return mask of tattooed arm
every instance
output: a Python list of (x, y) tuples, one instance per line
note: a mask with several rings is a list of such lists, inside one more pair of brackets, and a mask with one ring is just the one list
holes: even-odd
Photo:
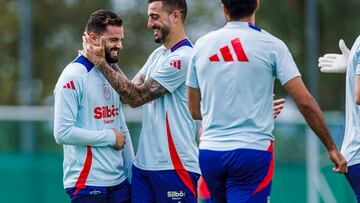
[(96, 46), (92, 43), (90, 43), (90, 39), (89, 35), (85, 31), (83, 38), (83, 50), (79, 52), (84, 56), (90, 61), (100, 70), (111, 85), (121, 96), (122, 103), (128, 104), (132, 107), (137, 107), (156, 99), (166, 94), (167, 90), (158, 83), (154, 79), (150, 78), (144, 82), (145, 77), (138, 74), (134, 79), (134, 83), (128, 80), (126, 76), (121, 70), (120, 68), (114, 68), (106, 62), (105, 57), (105, 49), (106, 39), (103, 35), (100, 39), (100, 46)]
[(143, 83), (144, 85), (145, 79), (145, 75), (139, 72), (139, 73), (136, 74), (134, 78), (133, 78), (131, 82), (138, 86), (142, 85)]
[[(143, 85), (145, 81), (145, 75), (139, 72), (135, 76), (131, 81), (134, 85), (139, 86)], [(123, 76), (123, 78), (127, 78), (126, 76), (117, 64), (113, 64), (113, 69), (119, 74)], [(120, 94), (120, 100), (125, 104), (129, 104), (131, 101), (128, 100), (128, 97), (124, 97), (124, 96)], [(118, 91), (114, 88), (118, 93), (120, 91)], [(112, 86), (114, 85), (112, 84), (111, 84)], [(100, 68), (99, 70), (101, 71)]]
[[(139, 72), (140, 73), (137, 73), (133, 79), (131, 81), (134, 85), (139, 86), (143, 85), (145, 81), (145, 75), (143, 75), (143, 74)], [(132, 101), (129, 101), (129, 97), (126, 97), (122, 95), (120, 95), (120, 98), (123, 103), (128, 104)], [(131, 107), (131, 104), (130, 105)]]
[(116, 71), (105, 61), (96, 67), (102, 72), (105, 77), (109, 82), (114, 89), (121, 95), (121, 99), (123, 103), (128, 104), (134, 108), (142, 105), (158, 98), (162, 96), (167, 93), (167, 90), (158, 83), (158, 82), (151, 78), (145, 81), (145, 77), (143, 74), (139, 73), (134, 77), (133, 82), (129, 81), (124, 73), (119, 69)]
[[(135, 76), (131, 81), (133, 83), (138, 86), (142, 85), (145, 81), (145, 75), (139, 72)], [(116, 63), (112, 65), (113, 69), (117, 72), (122, 75), (124, 75), (125, 78), (126, 76), (117, 64)]]

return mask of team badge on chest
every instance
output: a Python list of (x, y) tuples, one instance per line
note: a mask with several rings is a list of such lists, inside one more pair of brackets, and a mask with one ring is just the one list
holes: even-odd
[(110, 99), (112, 94), (111, 93), (111, 88), (109, 84), (104, 84), (103, 89), (104, 97), (107, 101), (108, 100)]

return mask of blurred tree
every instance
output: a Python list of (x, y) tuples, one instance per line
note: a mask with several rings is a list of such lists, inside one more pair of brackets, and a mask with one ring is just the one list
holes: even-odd
[(14, 2), (7, 0), (0, 0), (0, 11), (1, 15), (0, 20), (0, 104), (12, 104), (16, 100), (16, 96), (17, 74), (16, 69), (18, 50), (17, 52), (19, 25), (18, 27), (16, 5)]
[[(360, 0), (348, 0), (344, 1), (338, 0), (335, 1), (319, 0), (320, 7), (320, 11), (319, 15), (320, 19), (320, 51), (320, 55), (331, 52), (332, 53), (341, 53), (338, 46), (338, 42), (341, 38), (345, 40), (350, 50), (356, 39), (360, 34), (360, 11), (359, 13), (360, 4)], [(323, 108), (329, 110), (345, 110), (345, 76), (336, 74), (319, 74), (320, 78), (319, 93), (320, 91), (320, 101)]]
[[(32, 9), (33, 49), (32, 53), (33, 77), (38, 82), (35, 88), (40, 90), (39, 98), (35, 98), (35, 104), (42, 104), (45, 98), (52, 94), (53, 89), (57, 79), (65, 65), (77, 55), (77, 50), (81, 48), (81, 36), (88, 18), (91, 13), (96, 10), (102, 8), (110, 8), (111, 4), (110, 0), (106, 1), (86, 0), (32, 0)], [(18, 86), (17, 82), (19, 70), (18, 57), (19, 27), (19, 5), (20, 1), (0, 0), (0, 10), (2, 14), (0, 22), (1, 37), (0, 44), (0, 50), (7, 50), (0, 52), (0, 81), (1, 91), (0, 104), (4, 105), (13, 105), (18, 104), (18, 100), (16, 96)]]
[(91, 13), (99, 9), (107, 9), (111, 7), (111, 3), (110, 0), (103, 0), (101, 1), (93, 0), (33, 0), (33, 65), (34, 73), (33, 77), (42, 81), (42, 91), (37, 103), (41, 104), (45, 98), (52, 94), (56, 82), (64, 67), (77, 56), (77, 50), (81, 49), (81, 37), (85, 27), (85, 25)]
[[(295, 0), (293, 1), (261, 1), (260, 10), (258, 11), (257, 22), (257, 26), (264, 29), (285, 42), (293, 56), (296, 63), (306, 83), (306, 69), (304, 66), (305, 58), (305, 29), (304, 4), (304, 0)], [(277, 97), (283, 97), (287, 95), (287, 94), (278, 81), (276, 81), (274, 91)]]
[[(56, 81), (62, 70), (77, 54), (77, 50), (81, 48), (81, 36), (86, 22), (90, 14), (94, 11), (102, 8), (115, 10), (124, 20), (125, 30), (124, 49), (120, 52), (119, 64), (131, 78), (140, 69), (153, 49), (160, 45), (154, 43), (152, 31), (147, 28), (147, 4), (145, 0), (52, 0), (33, 0), (33, 78), (38, 80), (39, 97), (34, 103), (39, 104), (44, 104), (45, 100), (51, 96)], [(307, 77), (305, 63), (305, 31), (304, 0), (296, 0), (290, 1), (278, 0), (276, 1), (261, 1), (261, 7), (257, 17), (257, 26), (266, 30), (283, 40), (288, 45), (306, 82)], [(9, 0), (0, 0), (0, 11), (2, 15), (0, 19), (0, 84), (1, 90), (0, 105), (18, 104), (16, 96), (18, 73), (18, 46), (19, 36), (18, 7), (19, 1)], [(360, 18), (360, 14), (357, 10), (360, 6), (360, 0), (336, 1), (319, 0), (320, 22), (320, 51), (319, 55), (329, 52), (338, 52), (337, 41), (343, 37), (350, 47), (360, 32)], [(194, 43), (201, 36), (209, 31), (217, 29), (226, 23), (222, 14), (220, 0), (188, 0), (189, 9), (187, 22), (187, 32), (189, 37)], [(320, 74), (319, 90), (320, 94), (320, 104), (324, 110), (342, 110), (344, 102), (345, 79), (344, 75), (330, 75)], [(281, 96), (285, 95), (284, 90), (276, 83), (276, 92)]]

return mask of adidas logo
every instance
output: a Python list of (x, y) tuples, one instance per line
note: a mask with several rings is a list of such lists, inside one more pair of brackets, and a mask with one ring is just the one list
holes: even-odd
[(181, 60), (178, 60), (170, 62), (170, 66), (178, 69), (179, 71), (181, 68)]
[[(233, 40), (232, 39), (231, 44), (238, 61), (241, 62), (249, 62), (248, 58), (242, 46), (241, 42), (239, 38), (237, 38)], [(224, 61), (227, 62), (234, 62), (234, 59), (229, 47), (230, 46), (225, 46), (220, 49), (220, 52)], [(210, 62), (220, 62), (220, 59), (217, 53), (209, 57)]]
[(76, 90), (75, 89), (74, 83), (75, 82), (71, 81), (70, 82), (63, 86), (63, 88), (68, 89)]

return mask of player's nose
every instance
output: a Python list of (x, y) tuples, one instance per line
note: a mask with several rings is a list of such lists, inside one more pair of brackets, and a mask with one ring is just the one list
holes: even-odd
[(147, 25), (149, 29), (152, 29), (154, 27), (155, 23), (155, 21), (150, 18), (149, 17)]
[(121, 50), (123, 47), (122, 43), (120, 40), (119, 42), (115, 44), (115, 48)]

